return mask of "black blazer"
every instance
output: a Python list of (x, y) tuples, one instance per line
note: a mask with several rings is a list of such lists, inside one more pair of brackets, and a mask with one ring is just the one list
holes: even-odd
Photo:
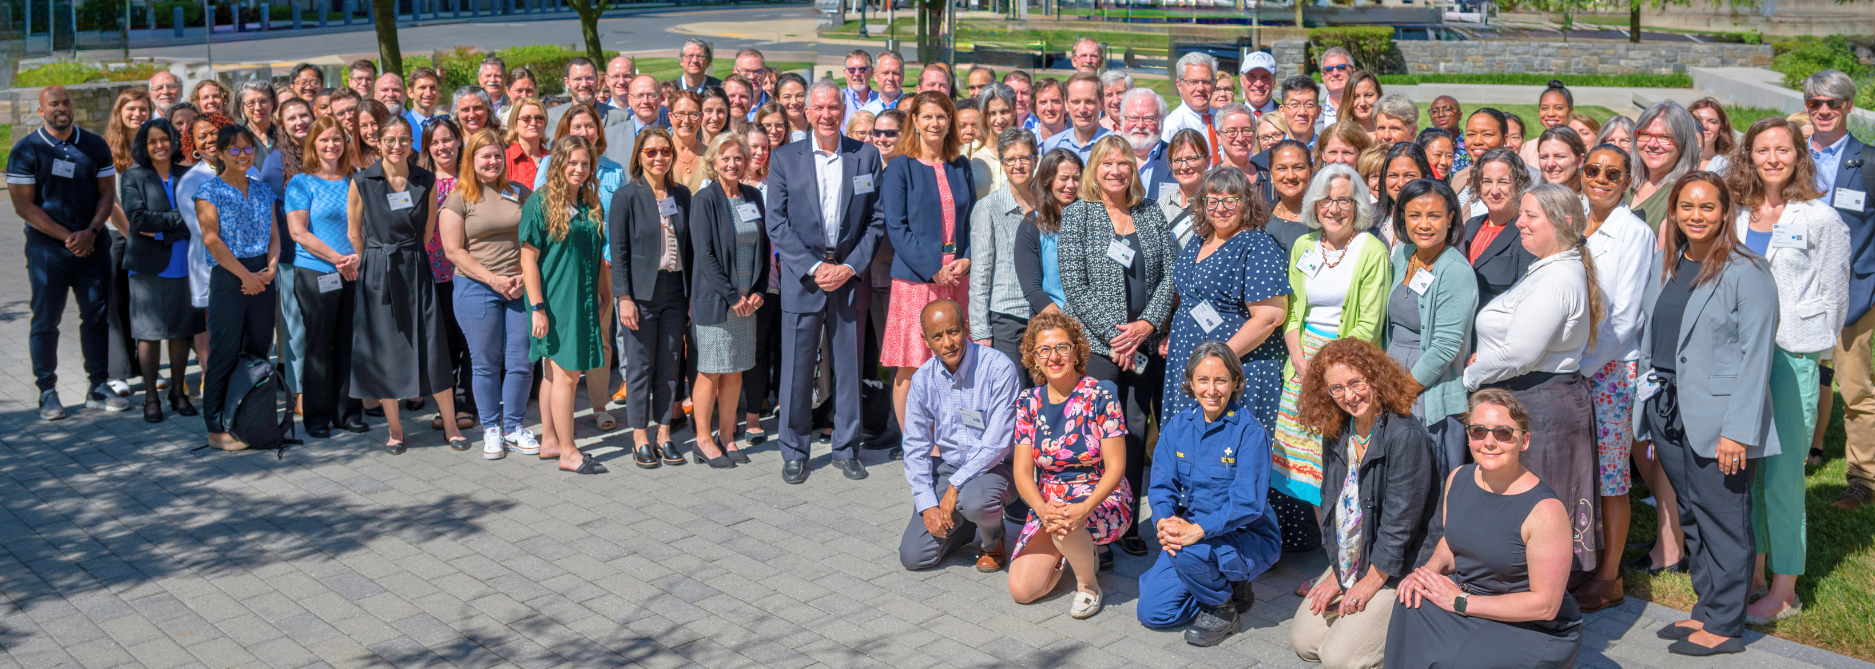
[[(730, 317), (730, 305), (741, 298), (741, 294), (734, 286), (734, 258), (736, 243), (736, 213), (719, 181), (702, 189), (693, 200), (689, 228), (693, 256), (691, 270), (691, 318), (696, 325), (709, 326), (720, 324)], [(770, 245), (765, 226), (758, 220), (758, 238), (751, 294), (765, 293), (769, 277)], [(740, 184), (740, 193), (745, 202), (755, 205), (758, 212), (766, 212), (760, 191), (750, 185)]]
[(1850, 136), (1838, 164), (1838, 170), (1834, 183), (1835, 188), (1864, 192), (1862, 208), (1847, 208), (1846, 202), (1838, 202), (1836, 190), (1824, 195), (1825, 201), (1835, 205), (1835, 210), (1851, 231), (1851, 272), (1850, 295), (1845, 326), (1855, 324), (1875, 306), (1875, 198), (1869, 197), (1869, 191), (1875, 190), (1875, 145), (1867, 145)]
[[(120, 182), (121, 205), (127, 217), (132, 234), (127, 237), (127, 248), (122, 263), (126, 270), (147, 273), (159, 273), (169, 266), (173, 244), (186, 242), (191, 235), (182, 215), (169, 202), (168, 188), (154, 169), (138, 166), (125, 171)], [(184, 170), (172, 165), (171, 184), (177, 181)], [(160, 240), (143, 233), (161, 233)]]
[[(1498, 234), (1472, 264), (1478, 288), (1478, 310), (1482, 308), (1492, 300), (1518, 282), (1536, 258), (1521, 245), (1520, 236), (1513, 224)], [(1468, 221), (1465, 228), (1464, 245), (1460, 250), (1469, 257), (1470, 246), (1485, 222), (1487, 215), (1480, 215)]]
[[(613, 295), (643, 301), (652, 299), (655, 289), (660, 255), (663, 249), (661, 217), (653, 189), (642, 181), (632, 180), (617, 189), (608, 208), (608, 231), (614, 263), (612, 278)], [(667, 188), (667, 196), (675, 200), (679, 212), (672, 221), (674, 235), (679, 245), (678, 257), (680, 269), (687, 272), (691, 263), (692, 251), (687, 219), (691, 209), (692, 195), (687, 187), (673, 183)]]
[[(1377, 419), (1371, 444), (1358, 468), (1359, 501), (1363, 512), (1361, 539), (1367, 561), (1388, 576), (1389, 587), (1412, 570), (1424, 565), (1435, 551), (1443, 532), (1438, 520), (1444, 472), (1435, 461), (1435, 444), (1419, 420), (1382, 411)], [(1322, 449), (1323, 462), (1321, 535), (1327, 555), (1336, 555), (1339, 549), (1336, 528), (1336, 500), (1340, 497), (1349, 466), (1346, 444), (1352, 428), (1347, 428), (1340, 437)]]

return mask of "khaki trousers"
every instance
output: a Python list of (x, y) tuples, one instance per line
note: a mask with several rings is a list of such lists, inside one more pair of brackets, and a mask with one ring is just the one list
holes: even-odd
[[(1844, 401), (1847, 472), (1848, 481), (1875, 487), (1875, 380), (1871, 368), (1871, 333), (1875, 331), (1875, 310), (1844, 329), (1833, 355), (1835, 378)], [(1827, 420), (1827, 416), (1820, 416), (1818, 420)]]
[[(1318, 616), (1310, 612), (1306, 596), (1292, 620), (1291, 643), (1298, 656), (1305, 661), (1321, 663), (1325, 669), (1377, 669), (1383, 665), (1390, 619), (1397, 597), (1395, 588), (1387, 587), (1378, 591), (1361, 612), (1348, 616), (1329, 614)], [(1335, 578), (1331, 568), (1321, 578)], [(1338, 606), (1339, 599), (1330, 608)]]

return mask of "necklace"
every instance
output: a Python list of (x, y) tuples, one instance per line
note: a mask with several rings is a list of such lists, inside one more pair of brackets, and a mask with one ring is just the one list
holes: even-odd
[(1354, 453), (1353, 461), (1358, 464), (1364, 457), (1364, 454), (1368, 449), (1372, 436), (1371, 431), (1368, 435), (1354, 434), (1350, 434), (1350, 445)]
[(1328, 260), (1328, 251), (1324, 250), (1321, 252), (1325, 264), (1325, 268), (1331, 269), (1335, 267), (1343, 261), (1348, 253), (1349, 248), (1345, 247), (1340, 250), (1340, 254), (1336, 256), (1332, 261)]

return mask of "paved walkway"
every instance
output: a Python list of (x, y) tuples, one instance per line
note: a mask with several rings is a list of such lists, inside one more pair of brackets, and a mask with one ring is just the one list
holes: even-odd
[[(0, 667), (744, 667), (1189, 667), (1304, 666), (1287, 647), (1287, 620), (1299, 601), (1288, 591), (1322, 562), (1293, 556), (1259, 581), (1249, 630), (1212, 649), (1189, 648), (1177, 631), (1149, 631), (1134, 621), (1135, 579), (1148, 563), (1122, 554), (1115, 571), (1101, 575), (1109, 606), (1088, 622), (1069, 619), (1066, 589), (1032, 606), (1011, 603), (1002, 574), (979, 574), (961, 556), (933, 571), (909, 574), (898, 567), (895, 548), (910, 511), (898, 466), (868, 457), (872, 478), (853, 483), (828, 468), (823, 447), (804, 486), (783, 485), (773, 443), (753, 449), (754, 465), (719, 472), (695, 464), (646, 472), (631, 467), (622, 433), (603, 437), (581, 418), (582, 446), (614, 466), (607, 476), (576, 477), (521, 456), (494, 462), (445, 448), (440, 433), (417, 429), (409, 453), (390, 457), (377, 448), (384, 430), (309, 443), (284, 454), (205, 452), (201, 420), (177, 417), (153, 426), (128, 413), (77, 410), (64, 422), (37, 421), (25, 343), (28, 288), (18, 259), (0, 273), (0, 462)], [(1590, 616), (1583, 667), (1867, 667), (1865, 663), (1755, 634), (1750, 653), (1702, 663), (1669, 656), (1651, 631), (1675, 614), (1631, 599), (1624, 607)], [(67, 403), (80, 403), (82, 379), (75, 338), (67, 336), (60, 388)], [(0, 249), (20, 249), (21, 222), (9, 211), (0, 214)]]

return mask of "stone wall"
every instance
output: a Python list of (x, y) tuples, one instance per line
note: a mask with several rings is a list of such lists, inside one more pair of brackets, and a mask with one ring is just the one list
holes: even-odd
[[(74, 122), (83, 128), (100, 133), (104, 131), (112, 107), (118, 95), (128, 88), (145, 86), (145, 82), (113, 82), (73, 85), (65, 87), (75, 106)], [(39, 87), (0, 89), (0, 124), (18, 124), (35, 128), (42, 124), (43, 120), (38, 113), (38, 96), (43, 89)]]
[[(1662, 74), (1685, 73), (1691, 67), (1767, 67), (1774, 53), (1770, 45), (1634, 42), (1596, 41), (1563, 42), (1499, 41), (1394, 41), (1407, 74), (1475, 74), (1498, 73), (1587, 74)], [(1279, 65), (1278, 77), (1296, 74), (1303, 59), (1304, 40), (1275, 41), (1273, 53)]]

